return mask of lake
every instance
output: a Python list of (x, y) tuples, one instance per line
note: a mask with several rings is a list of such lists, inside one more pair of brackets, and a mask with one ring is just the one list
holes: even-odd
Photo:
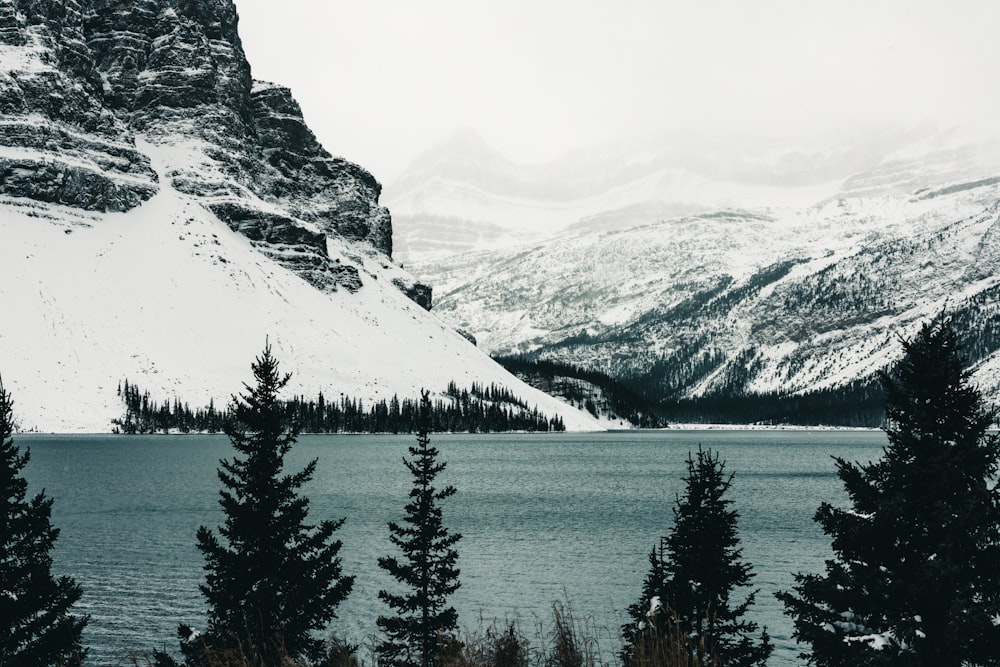
[[(777, 647), (771, 666), (800, 665), (790, 623), (772, 593), (791, 588), (793, 572), (821, 572), (830, 542), (811, 520), (820, 502), (846, 503), (831, 455), (864, 462), (879, 457), (886, 438), (881, 431), (779, 431), (668, 430), (585, 434), (432, 435), (432, 442), (448, 465), (438, 481), (456, 486), (459, 492), (443, 504), (445, 525), (464, 535), (458, 546), (462, 586), (453, 598), (463, 628), (474, 630), (493, 621), (517, 618), (530, 637), (539, 623), (551, 624), (551, 603), (565, 600), (609, 659), (619, 649), (618, 632), (628, 606), (638, 598), (648, 566), (648, 553), (672, 524), (672, 505), (682, 486), (686, 455), (700, 445), (718, 452), (736, 475), (731, 495), (739, 512), (744, 558), (753, 565), (760, 592), (750, 617), (767, 626)], [(203, 558), (195, 546), (195, 532), (200, 525), (216, 528), (221, 522), (217, 460), (233, 455), (225, 436), (80, 436), (24, 435), (14, 441), (32, 451), (26, 471), (31, 495), (43, 488), (54, 499), (53, 522), (61, 531), (55, 551), (55, 574), (71, 574), (85, 589), (79, 609), (92, 615), (85, 637), (94, 665), (120, 664), (129, 650), (175, 649), (178, 622), (204, 627), (205, 607), (197, 586), (204, 581)], [(415, 437), (383, 435), (303, 435), (287, 459), (289, 470), (298, 470), (311, 458), (319, 458), (315, 479), (304, 489), (311, 501), (310, 519), (347, 518), (339, 533), (345, 573), (357, 576), (353, 591), (331, 629), (355, 643), (367, 642), (376, 631), (375, 618), (389, 610), (377, 598), (378, 590), (393, 584), (377, 566), (377, 557), (392, 554), (386, 523), (400, 520), (412, 479), (400, 460)]]

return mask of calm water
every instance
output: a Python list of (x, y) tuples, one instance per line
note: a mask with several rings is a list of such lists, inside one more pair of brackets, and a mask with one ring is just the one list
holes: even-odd
[[(768, 627), (778, 648), (771, 665), (800, 665), (789, 622), (771, 593), (791, 587), (793, 571), (820, 572), (830, 544), (811, 520), (820, 501), (845, 502), (831, 454), (865, 462), (878, 456), (885, 439), (881, 432), (782, 431), (667, 431), (636, 433), (479, 436), (437, 435), (431, 439), (449, 465), (441, 477), (460, 491), (444, 505), (446, 523), (465, 537), (459, 544), (462, 589), (452, 598), (465, 628), (518, 616), (529, 635), (539, 619), (549, 623), (552, 601), (569, 599), (576, 616), (586, 620), (608, 656), (614, 653), (625, 608), (637, 598), (648, 566), (647, 554), (672, 524), (672, 502), (681, 488), (687, 452), (701, 444), (719, 452), (736, 475), (732, 494), (738, 509), (745, 558), (753, 564), (760, 593), (752, 617)], [(117, 664), (129, 650), (174, 649), (177, 622), (204, 625), (204, 606), (197, 585), (203, 581), (202, 558), (194, 545), (198, 526), (219, 526), (217, 461), (232, 454), (223, 436), (34, 436), (21, 436), (16, 442), (32, 449), (26, 473), (33, 493), (43, 488), (55, 501), (52, 520), (62, 531), (56, 547), (56, 572), (71, 575), (85, 588), (81, 607), (92, 616), (85, 638), (95, 664)], [(332, 629), (359, 643), (374, 632), (376, 616), (386, 611), (376, 591), (392, 584), (375, 565), (378, 556), (391, 553), (386, 522), (400, 519), (411, 479), (400, 461), (413, 436), (339, 436), (303, 436), (288, 459), (293, 470), (318, 457), (317, 477), (307, 488), (313, 519), (347, 517), (340, 534), (345, 572), (356, 575), (355, 587)]]

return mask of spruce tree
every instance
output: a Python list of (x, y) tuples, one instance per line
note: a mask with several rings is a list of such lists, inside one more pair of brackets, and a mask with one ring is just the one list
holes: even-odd
[(797, 574), (794, 592), (778, 593), (795, 625), (794, 638), (810, 647), (802, 656), (819, 667), (858, 666), (957, 667), (961, 665), (1000, 665), (1000, 495), (996, 481), (1000, 448), (997, 437), (986, 432), (996, 421), (997, 409), (987, 407), (971, 380), (950, 322), (942, 316), (923, 326), (915, 338), (903, 342), (904, 355), (889, 373), (879, 375), (885, 391), (888, 444), (879, 460), (863, 465), (835, 459), (850, 505), (842, 508), (823, 502), (814, 518), (831, 538), (834, 557), (826, 562), (825, 575)]
[(396, 614), (392, 616), (379, 616), (377, 623), (387, 637), (379, 646), (380, 664), (428, 667), (440, 665), (438, 645), (443, 636), (457, 628), (457, 611), (447, 605), (447, 597), (459, 588), (456, 543), (461, 539), (461, 534), (451, 534), (443, 524), (439, 502), (455, 494), (456, 489), (449, 485), (439, 490), (433, 485), (436, 477), (447, 465), (437, 462), (438, 450), (430, 445), (429, 437), (431, 414), (431, 404), (428, 393), (424, 391), (419, 405), (417, 445), (408, 447), (412, 460), (402, 459), (413, 476), (413, 487), (410, 492), (403, 524), (389, 523), (390, 539), (402, 552), (402, 560), (395, 557), (380, 557), (378, 564), (408, 589), (400, 594), (380, 590), (378, 595)]
[(626, 664), (635, 664), (637, 655), (647, 656), (660, 650), (676, 651), (670, 644), (681, 638), (690, 649), (690, 663), (694, 665), (716, 664), (726, 667), (764, 665), (773, 649), (765, 629), (758, 640), (750, 636), (759, 626), (743, 617), (754, 602), (756, 591), (752, 591), (740, 602), (733, 599), (734, 590), (748, 586), (753, 577), (751, 565), (742, 560), (737, 524), (738, 514), (727, 495), (734, 475), (727, 475), (718, 455), (700, 448), (695, 456), (688, 455), (684, 494), (676, 499), (673, 511), (674, 523), (668, 534), (650, 555), (650, 570), (644, 583), (641, 598), (627, 609), (632, 620), (622, 628), (626, 643), (622, 656)]
[(0, 380), (0, 664), (4, 667), (35, 667), (81, 665), (86, 655), (81, 643), (81, 633), (88, 620), (88, 616), (76, 616), (69, 612), (82, 595), (81, 587), (69, 576), (54, 578), (51, 572), (52, 560), (50, 553), (60, 531), (50, 524), (52, 500), (41, 493), (27, 499), (27, 482), (21, 473), (31, 457), (27, 449), (22, 455), (13, 442), (13, 403)]
[[(336, 617), (335, 610), (351, 591), (354, 578), (341, 574), (340, 541), (331, 538), (344, 521), (325, 520), (314, 526), (307, 522), (308, 500), (298, 492), (313, 476), (317, 461), (313, 460), (299, 473), (284, 472), (284, 460), (299, 432), (285, 403), (277, 396), (291, 377), (280, 373), (269, 344), (252, 365), (255, 386), (244, 384), (245, 392), (233, 398), (230, 408), (232, 418), (224, 427), (238, 455), (222, 460), (218, 475), (224, 487), (219, 494), (226, 521), (216, 532), (202, 526), (197, 533), (197, 545), (205, 556), (206, 583), (200, 587), (209, 605), (208, 632), (192, 641), (181, 641), (188, 663), (199, 664), (213, 651), (224, 654), (238, 647), (244, 654), (251, 652), (266, 664), (279, 664), (278, 656), (286, 654), (294, 658), (319, 658), (323, 643), (312, 635)], [(181, 626), (182, 640), (192, 637), (191, 629)]]

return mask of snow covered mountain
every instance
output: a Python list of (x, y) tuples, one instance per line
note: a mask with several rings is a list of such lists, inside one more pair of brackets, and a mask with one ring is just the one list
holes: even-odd
[(431, 293), (392, 259), (392, 222), (379, 200), (381, 186), (367, 170), (328, 153), (309, 131), (288, 89), (252, 79), (237, 31), (237, 15), (232, 0), (0, 0), (0, 357), (3, 384), (13, 395), (21, 428), (51, 431), (107, 431), (122, 409), (115, 391), (123, 377), (165, 400), (178, 396), (194, 405), (225, 401), (249, 377), (249, 363), (269, 339), (285, 369), (295, 374), (289, 390), (309, 396), (347, 394), (368, 401), (398, 394), (415, 398), (420, 387), (443, 392), (448, 382), (504, 385), (549, 416), (560, 414), (570, 430), (596, 428), (595, 421), (515, 379), (429, 311)]
[[(898, 338), (941, 310), (953, 313), (965, 332), (978, 382), (996, 400), (1000, 394), (1000, 146), (953, 133), (912, 134), (866, 166), (812, 190), (846, 165), (863, 163), (871, 156), (821, 162), (801, 181), (775, 190), (769, 176), (760, 176), (753, 196), (776, 196), (771, 206), (742, 205), (673, 216), (650, 216), (641, 224), (605, 229), (563, 225), (559, 235), (494, 251), (472, 250), (447, 256), (415, 252), (409, 265), (436, 287), (438, 312), (475, 336), (481, 347), (495, 353), (522, 353), (597, 370), (632, 382), (658, 398), (810, 391), (866, 380), (901, 353)], [(798, 205), (791, 196), (808, 192), (817, 197), (808, 205)]]
[(423, 263), (461, 252), (540, 243), (568, 233), (622, 229), (672, 217), (729, 208), (807, 206), (837, 194), (847, 177), (877, 166), (889, 152), (929, 135), (929, 127), (905, 131), (874, 127), (858, 132), (848, 140), (835, 136), (780, 142), (772, 138), (675, 133), (648, 136), (574, 151), (558, 159), (539, 164), (517, 165), (492, 149), (473, 130), (460, 131), (417, 158), (401, 176), (386, 187), (386, 199), (395, 219), (397, 256), (406, 262)]

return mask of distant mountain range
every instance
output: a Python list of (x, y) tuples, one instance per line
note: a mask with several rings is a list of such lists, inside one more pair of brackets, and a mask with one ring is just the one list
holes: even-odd
[(526, 355), (601, 371), (662, 402), (702, 396), (772, 396), (862, 386), (901, 353), (899, 338), (939, 312), (950, 312), (963, 329), (976, 379), (993, 400), (1000, 394), (1000, 144), (952, 132), (921, 128), (812, 150), (783, 150), (767, 144), (706, 145), (701, 153), (668, 138), (625, 147), (614, 153), (584, 152), (548, 164), (520, 167), (507, 161), (472, 136), (461, 134), (424, 155), (387, 192), (408, 267), (436, 288), (438, 313), (471, 334), (490, 353)]
[(249, 364), (269, 340), (285, 370), (295, 373), (291, 390), (312, 399), (321, 391), (332, 401), (341, 393), (369, 402), (398, 395), (415, 399), (421, 386), (441, 395), (448, 385), (500, 385), (549, 416), (561, 415), (569, 429), (598, 428), (591, 418), (517, 380), (430, 312), (431, 292), (394, 261), (391, 214), (379, 201), (381, 186), (364, 168), (332, 155), (315, 140), (288, 88), (253, 79), (238, 33), (233, 1), (20, 0), (0, 3), (0, 358), (2, 380), (16, 401), (16, 417), (24, 430), (106, 432), (123, 409), (115, 390), (127, 378), (164, 402), (177, 397), (196, 406), (223, 402), (249, 379)]
[[(682, 133), (662, 134), (574, 151), (558, 159), (539, 164), (517, 165), (489, 147), (473, 130), (461, 130), (418, 157), (402, 175), (386, 187), (385, 200), (394, 214), (396, 254), (405, 261), (425, 261), (455, 253), (540, 242), (554, 234), (621, 229), (675, 217), (732, 208), (806, 207), (836, 196), (844, 190), (857, 193), (892, 186), (875, 171), (899, 153), (899, 159), (912, 159), (899, 151), (921, 147), (931, 154), (950, 150), (959, 137), (942, 137), (926, 126), (904, 131), (882, 127), (855, 131), (850, 137), (812, 137), (798, 141), (761, 137), (689, 135)], [(963, 155), (974, 164), (950, 165), (954, 169), (976, 171), (977, 155)], [(947, 158), (934, 167), (949, 167)]]

